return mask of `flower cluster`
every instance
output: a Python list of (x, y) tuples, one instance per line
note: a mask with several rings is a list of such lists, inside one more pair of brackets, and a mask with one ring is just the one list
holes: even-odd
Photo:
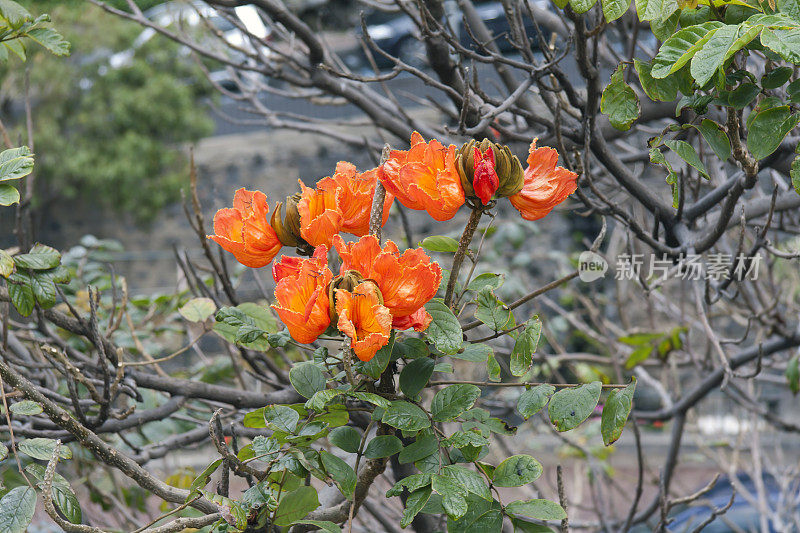
[[(341, 232), (362, 236), (368, 232), (370, 212), (377, 180), (378, 168), (359, 173), (351, 163), (342, 161), (337, 164), (334, 174), (319, 181), (313, 190), (299, 180), (300, 192), (286, 198), (285, 202), (278, 202), (270, 218), (266, 195), (259, 191), (237, 190), (234, 197), (234, 208), (219, 209), (215, 216), (213, 224), (215, 235), (209, 236), (245, 266), (257, 268), (270, 264), (283, 246), (293, 246), (312, 254), (314, 248), (320, 245), (331, 246), (333, 237)], [(394, 199), (391, 194), (386, 194), (383, 212), (384, 224)]]
[[(391, 240), (382, 245), (376, 237), (368, 234), (372, 204), (378, 180), (384, 185), (383, 225), (395, 198), (408, 208), (427, 211), (437, 221), (450, 220), (466, 201), (479, 210), (506, 196), (525, 219), (536, 220), (545, 216), (576, 189), (576, 174), (556, 165), (559, 155), (551, 148), (537, 148), (535, 139), (531, 145), (525, 171), (508, 147), (486, 140), (468, 142), (458, 149), (453, 145), (446, 147), (435, 139), (427, 142), (416, 132), (412, 133), (410, 150), (394, 150), (380, 167), (359, 173), (353, 164), (339, 161), (332, 176), (321, 179), (312, 190), (299, 180), (300, 191), (277, 204), (270, 218), (265, 193), (240, 189), (235, 194), (232, 208), (220, 209), (214, 217), (214, 234), (209, 236), (245, 266), (259, 268), (271, 263), (283, 246), (293, 246), (308, 258), (282, 256), (271, 268), (276, 285), (274, 309), (296, 342), (311, 343), (331, 328), (349, 338), (352, 350), (361, 360), (368, 361), (389, 341), (391, 329), (424, 331), (432, 320), (424, 306), (437, 292), (443, 275), (440, 267), (421, 249), (400, 250)], [(328, 255), (334, 248), (342, 262), (337, 275), (329, 268)], [(339, 233), (348, 233), (360, 238), (354, 242), (346, 242)]]
[(381, 247), (376, 237), (367, 235), (352, 243), (347, 243), (337, 234), (332, 240), (341, 260), (340, 274), (334, 276), (327, 263), (328, 248), (324, 245), (318, 246), (311, 258), (284, 257), (273, 265), (273, 277), (277, 285), (275, 292), (277, 303), (272, 306), (296, 341), (303, 343), (313, 342), (333, 324), (343, 334), (350, 338), (353, 351), (361, 360), (369, 361), (382, 346), (387, 344), (392, 329), (426, 329), (432, 319), (423, 306), (437, 293), (441, 278), (441, 268), (420, 249), (409, 249), (401, 254), (395, 243), (388, 241)]
[(390, 153), (390, 158), (378, 170), (378, 176), (387, 191), (391, 192), (403, 205), (411, 209), (427, 211), (435, 220), (442, 221), (451, 219), (468, 198), (476, 205), (487, 205), (495, 198), (509, 197), (512, 204), (526, 220), (539, 220), (576, 190), (577, 174), (558, 166), (558, 153), (550, 147), (537, 148), (535, 138), (531, 145), (527, 161), (528, 167), (523, 171), (520, 161), (507, 147), (487, 140), (478, 143), (470, 141), (457, 150), (454, 145), (446, 147), (434, 139), (427, 144), (419, 133), (414, 132), (411, 137), (411, 148), (407, 151), (395, 150)]

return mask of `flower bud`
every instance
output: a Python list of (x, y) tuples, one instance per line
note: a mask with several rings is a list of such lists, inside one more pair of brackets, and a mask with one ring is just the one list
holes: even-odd
[(297, 205), (300, 198), (300, 193), (296, 193), (286, 198), (285, 207), (283, 202), (278, 202), (272, 214), (270, 223), (277, 235), (280, 241), (286, 246), (300, 246), (306, 244), (300, 235), (300, 216)]
[[(506, 146), (485, 139), (479, 143), (474, 140), (470, 140), (459, 148), (456, 153), (456, 167), (466, 196), (480, 199), (483, 205), (487, 204), (492, 196), (500, 198), (510, 196), (520, 191), (524, 183), (524, 175), (521, 163), (517, 157), (511, 153), (510, 149)], [(493, 159), (497, 181), (497, 189), (493, 191), (494, 185), (494, 177), (488, 175), (485, 166)], [(494, 193), (487, 196), (490, 191)]]
[(339, 318), (335, 308), (336, 299), (335, 294), (337, 290), (341, 290), (351, 292), (358, 286), (364, 284), (368, 284), (374, 287), (374, 291), (378, 301), (382, 306), (384, 302), (382, 294), (377, 284), (374, 280), (364, 278), (358, 271), (352, 270), (346, 270), (344, 273), (334, 277), (329, 284), (327, 290), (330, 302), (330, 309), (331, 323), (335, 324)]

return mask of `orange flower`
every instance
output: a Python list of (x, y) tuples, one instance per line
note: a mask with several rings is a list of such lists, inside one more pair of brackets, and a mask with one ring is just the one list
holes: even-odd
[(288, 275), (295, 276), (299, 273), (301, 266), (307, 261), (314, 261), (317, 269), (322, 270), (327, 267), (327, 252), (328, 250), (326, 246), (320, 246), (315, 249), (311, 259), (303, 259), (299, 257), (289, 256), (281, 256), (280, 261), (274, 263), (272, 267), (273, 278), (276, 284), (282, 279)]
[(464, 191), (455, 166), (455, 146), (444, 147), (440, 142), (434, 139), (427, 144), (419, 133), (414, 132), (411, 137), (411, 147), (408, 151), (394, 150), (390, 152), (390, 157), (378, 170), (378, 177), (388, 192), (395, 196), (406, 207), (417, 210), (425, 210), (437, 221), (450, 220), (465, 201)]
[(340, 188), (314, 189), (306, 187), (302, 180), (298, 180), (302, 191), (298, 206), (301, 223), (301, 237), (312, 246), (324, 245), (329, 246), (331, 242), (331, 238), (341, 230), (343, 215), (339, 205), (341, 192)]
[(359, 359), (366, 362), (372, 359), (377, 351), (388, 343), (392, 325), (392, 318), (388, 309), (382, 305), (374, 284), (370, 282), (362, 282), (351, 291), (336, 289), (336, 311), (338, 315), (337, 327), (344, 334), (352, 339), (351, 345), (354, 352)]
[(427, 311), (426, 311), (424, 307), (420, 307), (419, 309), (410, 315), (394, 319), (393, 323), (393, 327), (399, 330), (403, 330), (412, 328), (417, 331), (425, 331), (433, 319)]
[[(368, 233), (371, 208), (378, 174), (377, 169), (369, 170), (359, 174), (353, 164), (341, 160), (337, 165), (333, 176), (320, 180), (317, 185), (317, 190), (339, 190), (338, 207), (342, 214), (341, 231), (347, 232), (357, 236), (362, 236)], [(392, 194), (387, 193), (384, 201), (382, 225), (386, 222), (394, 198)]]
[(381, 292), (384, 306), (388, 308), (393, 318), (393, 326), (401, 330), (412, 326), (419, 331), (424, 330), (430, 322), (430, 317), (423, 307), (437, 292), (441, 279), (441, 267), (436, 263), (431, 261), (422, 249), (409, 249), (400, 254), (397, 245), (391, 241), (387, 241), (381, 249), (377, 239), (370, 234), (353, 243), (345, 243), (341, 237), (337, 236), (332, 240), (342, 260), (341, 272), (352, 270), (358, 271), (367, 279), (374, 280)]
[[(276, 304), (272, 306), (287, 327), (292, 337), (299, 343), (311, 343), (330, 326), (330, 313), (327, 287), (333, 276), (326, 264), (327, 249), (323, 246), (318, 248), (313, 258), (289, 261), (284, 266), (291, 264), (292, 268), (278, 269), (281, 276), (275, 290)], [(280, 263), (284, 264), (285, 257)]]
[(214, 217), (213, 226), (215, 234), (206, 237), (215, 241), (224, 249), (233, 254), (237, 261), (246, 266), (254, 268), (259, 268), (269, 264), (283, 246), (274, 230), (268, 222), (269, 209), (266, 195), (259, 191), (251, 191), (241, 188), (235, 192), (233, 204), (233, 208), (226, 208), (218, 210)]
[(557, 167), (558, 154), (555, 149), (548, 147), (536, 148), (536, 138), (530, 146), (527, 162), (529, 166), (524, 172), (524, 184), (522, 190), (510, 197), (510, 201), (526, 220), (537, 220), (545, 216), (577, 189), (577, 174), (562, 167)]

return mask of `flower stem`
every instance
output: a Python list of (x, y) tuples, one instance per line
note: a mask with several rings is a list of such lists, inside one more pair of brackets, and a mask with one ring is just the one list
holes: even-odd
[(450, 306), (452, 301), (455, 286), (460, 268), (478, 225), (480, 219), (484, 209), (478, 207), (474, 207), (460, 239), (458, 248), (454, 256), (444, 300), (445, 305)]
[[(386, 191), (380, 180), (376, 180), (376, 185), (371, 207), (369, 225), (369, 234), (374, 235), (380, 243), (382, 237), (381, 232), (383, 217), (384, 203)], [(380, 163), (381, 165), (389, 159), (390, 148), (387, 143), (383, 148)]]

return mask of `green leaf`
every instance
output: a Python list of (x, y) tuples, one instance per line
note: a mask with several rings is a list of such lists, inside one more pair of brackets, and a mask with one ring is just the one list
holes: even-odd
[(36, 492), (33, 488), (26, 486), (20, 486), (12, 489), (0, 499), (0, 533), (24, 533), (27, 529), (33, 517), (35, 510), (37, 497)]
[(325, 389), (316, 393), (304, 404), (306, 409), (312, 409), (316, 411), (322, 411), (327, 404), (334, 398), (344, 393), (344, 391), (335, 389)]
[(509, 457), (500, 463), (494, 471), (493, 480), (494, 485), (502, 487), (515, 487), (524, 485), (537, 479), (542, 474), (542, 466), (536, 459), (528, 455), (522, 454)]
[(439, 449), (439, 443), (437, 438), (432, 435), (419, 435), (414, 442), (404, 447), (397, 457), (400, 464), (412, 463), (432, 455)]
[(561, 520), (567, 517), (566, 512), (558, 503), (543, 499), (533, 499), (529, 500), (523, 500), (511, 502), (506, 507), (506, 511), (510, 514), (517, 516), (522, 516), (542, 520)]
[(479, 320), (495, 331), (501, 331), (514, 326), (514, 316), (510, 309), (494, 295), (490, 289), (486, 288), (478, 292), (476, 299), (477, 306), (474, 316)]
[(394, 348), (395, 340), (394, 329), (390, 335), (389, 342), (378, 350), (373, 358), (366, 362), (359, 362), (357, 367), (358, 371), (367, 376), (377, 380), (388, 366), (391, 359), (391, 355)]
[(374, 459), (388, 457), (400, 452), (403, 448), (401, 440), (393, 435), (379, 435), (369, 441), (364, 452), (364, 456), (370, 459)]
[(45, 27), (31, 29), (25, 34), (30, 38), (42, 46), (55, 55), (60, 56), (69, 55), (70, 49), (70, 43), (58, 32), (51, 28)]
[(607, 116), (613, 127), (620, 130), (629, 130), (632, 124), (638, 117), (640, 113), (639, 99), (633, 90), (624, 80), (624, 71), (627, 65), (621, 64), (616, 69), (612, 75), (610, 82), (605, 88), (602, 93), (601, 100), (601, 112)]
[(621, 435), (632, 407), (632, 403), (636, 385), (636, 378), (632, 377), (632, 382), (623, 389), (619, 390), (615, 389), (610, 392), (603, 408), (601, 419), (601, 433), (605, 445), (607, 446), (618, 440)]
[(575, 13), (581, 14), (586, 12), (590, 10), (595, 4), (597, 0), (570, 0), (570, 4)]
[(724, 25), (714, 32), (693, 57), (691, 61), (690, 73), (700, 87), (705, 86), (730, 57), (750, 42), (761, 31), (762, 25), (750, 26), (744, 25)]
[(630, 5), (630, 0), (602, 0), (602, 9), (607, 22), (611, 22), (621, 17), (628, 9)]
[(389, 400), (386, 399), (378, 395), (373, 393), (363, 392), (351, 392), (347, 391), (345, 394), (361, 401), (371, 403), (375, 405), (384, 409), (388, 408), (390, 404)]
[(8, 290), (11, 301), (17, 311), (23, 316), (29, 316), (33, 311), (35, 303), (35, 299), (33, 291), (30, 284), (30, 275), (18, 272), (9, 276)]
[(789, 67), (778, 67), (772, 69), (761, 77), (761, 85), (763, 89), (775, 89), (784, 85), (790, 78), (793, 72), (793, 69)]
[(496, 290), (504, 284), (504, 275), (492, 273), (484, 273), (474, 278), (468, 285), (468, 290), (479, 292), (484, 289)]
[(664, 18), (664, 0), (635, 0), (635, 7), (640, 21), (650, 21)]
[(334, 523), (329, 521), (307, 520), (296, 520), (292, 525), (298, 524), (302, 524), (315, 526), (321, 530), (327, 533), (342, 533), (342, 530), (340, 526)]
[(413, 337), (409, 337), (396, 341), (392, 351), (392, 360), (396, 360), (402, 358), (407, 360), (411, 359), (415, 359), (428, 356), (430, 353), (428, 346), (420, 339)]
[(787, 380), (787, 384), (794, 395), (797, 395), (800, 391), (800, 354), (795, 354), (790, 360), (784, 374)]
[(28, 400), (23, 400), (9, 406), (9, 409), (12, 414), (19, 416), (31, 416), (39, 414), (43, 412), (42, 406), (35, 402)]
[(0, 248), (0, 275), (7, 278), (13, 273), (14, 269), (14, 264), (12, 256), (5, 251)]
[(727, 101), (730, 106), (736, 109), (742, 109), (749, 105), (758, 95), (760, 91), (759, 87), (753, 83), (743, 83), (727, 94)]
[(598, 402), (602, 388), (599, 380), (591, 383), (572, 388), (565, 388), (555, 393), (550, 400), (548, 411), (550, 420), (559, 432), (571, 430), (576, 427), (590, 416)]
[(652, 33), (659, 41), (663, 42), (674, 34), (677, 28), (680, 17), (680, 12), (676, 12), (671, 15), (662, 19), (655, 19), (650, 22), (650, 29)]
[[(29, 438), (18, 443), (18, 450), (33, 458), (41, 460), (48, 461), (54, 456), (57, 441), (52, 439), (38, 438)], [(72, 459), (72, 451), (66, 446), (60, 446), (59, 458), (64, 459)]]
[(189, 322), (202, 322), (212, 315), (216, 309), (214, 302), (210, 298), (204, 297), (198, 297), (190, 300), (177, 311)]
[(225, 522), (239, 530), (243, 530), (246, 526), (247, 522), (247, 515), (241, 505), (236, 500), (207, 491), (203, 490), (197, 491), (204, 496), (214, 504), (217, 508)]
[(630, 354), (625, 363), (625, 368), (629, 370), (642, 363), (648, 359), (652, 354), (654, 347), (652, 344), (646, 344), (638, 347)]
[(511, 373), (515, 376), (521, 376), (527, 373), (530, 369), (533, 359), (533, 355), (537, 348), (541, 336), (542, 324), (538, 316), (535, 315), (528, 320), (524, 329), (517, 339), (512, 350), (509, 363)]
[(19, 202), (20, 198), (20, 194), (18, 190), (14, 187), (8, 184), (0, 184), (0, 206), (9, 206)]
[(224, 459), (217, 459), (208, 465), (201, 473), (197, 475), (191, 483), (188, 489), (190, 494), (187, 497), (187, 501), (193, 497), (193, 493), (205, 487), (211, 481), (211, 476), (218, 468), (222, 463)]
[(779, 55), (788, 61), (794, 64), (800, 64), (800, 28), (782, 29), (765, 28), (761, 34), (761, 44)]
[(321, 370), (313, 362), (303, 362), (293, 366), (289, 373), (289, 378), (293, 387), (299, 394), (308, 399), (312, 398), (315, 393), (325, 389), (326, 385), (326, 380)]
[(430, 427), (430, 421), (424, 410), (418, 406), (409, 402), (398, 400), (391, 403), (382, 416), (382, 422), (403, 431), (414, 432)]
[(497, 382), (501, 381), (501, 368), (494, 355), (490, 353), (487, 360), (486, 364), (488, 377), (490, 381)]
[(334, 429), (329, 433), (328, 438), (330, 443), (349, 453), (357, 453), (360, 446), (361, 439), (361, 435), (357, 429), (349, 426), (343, 426)]
[(726, 133), (719, 124), (709, 119), (703, 119), (697, 128), (698, 130), (717, 156), (724, 162), (731, 156), (731, 146), (730, 141)]
[(408, 397), (413, 399), (417, 397), (421, 391), (427, 384), (434, 371), (435, 363), (433, 359), (427, 357), (423, 357), (418, 359), (414, 359), (404, 367), (400, 374), (399, 381), (399, 386), (402, 392)]
[(465, 514), (467, 510), (466, 495), (468, 491), (458, 483), (447, 477), (439, 475), (432, 475), (431, 478), (432, 489), (442, 496), (442, 504), (448, 516), (457, 520)]
[(267, 424), (277, 430), (289, 433), (293, 433), (295, 430), (300, 417), (297, 411), (289, 407), (282, 405), (270, 405), (264, 408), (264, 419)]
[(652, 66), (649, 62), (644, 62), (634, 58), (634, 66), (644, 91), (651, 100), (666, 101), (673, 101), (677, 98), (678, 88), (678, 82), (676, 78), (671, 76), (661, 79), (653, 78), (651, 74)]
[(797, 194), (800, 194), (800, 155), (797, 155), (793, 161), (790, 168), (790, 175), (793, 187)]
[(661, 46), (658, 53), (653, 60), (652, 65), (651, 76), (656, 79), (661, 79), (679, 70), (700, 50), (719, 28), (723, 26), (722, 22), (712, 21), (682, 29), (666, 40)]
[[(1, 441), (0, 444), (0, 461), (1, 461), (5, 460), (8, 456), (8, 448)], [(2, 490), (1, 487), (0, 490)]]
[(432, 342), (441, 353), (448, 355), (454, 354), (460, 349), (463, 342), (463, 332), (460, 324), (455, 316), (449, 308), (439, 299), (435, 299), (428, 302), (425, 307), (432, 318), (431, 322), (425, 333), (427, 338)]
[(449, 421), (454, 419), (472, 407), (481, 393), (480, 389), (477, 386), (469, 384), (455, 384), (447, 387), (437, 392), (434, 397), (431, 404), (431, 412), (434, 421), (441, 422)]
[(34, 167), (34, 159), (27, 145), (22, 147), (6, 150), (0, 153), (0, 182), (19, 179), (26, 176), (31, 173)]
[(326, 471), (336, 484), (344, 496), (349, 500), (353, 499), (356, 483), (356, 475), (352, 467), (347, 463), (338, 457), (324, 450), (320, 451), (320, 458)]
[(492, 352), (492, 348), (488, 345), (484, 344), (475, 344), (465, 343), (462, 349), (458, 353), (451, 355), (452, 358), (459, 359), (471, 362), (481, 363), (486, 362), (489, 356)]
[(423, 509), (430, 498), (432, 491), (431, 487), (427, 486), (411, 493), (406, 501), (405, 508), (400, 523), (400, 528), (407, 528), (411, 523), (416, 515)]
[(793, 114), (789, 106), (784, 105), (763, 110), (754, 110), (748, 118), (749, 131), (747, 137), (747, 146), (753, 157), (757, 160), (763, 159), (775, 151), (789, 132), (796, 127), (800, 119), (800, 114)]
[[(52, 479), (52, 498), (56, 506), (67, 519), (72, 523), (77, 524), (81, 523), (82, 518), (82, 514), (78, 500), (68, 481), (61, 475), (55, 472)], [(25, 471), (29, 473), (41, 482), (37, 484), (40, 489), (45, 476), (45, 466), (36, 463), (32, 463), (25, 466)]]
[(12, 40), (6, 41), (2, 43), (6, 48), (14, 53), (23, 62), (27, 60), (26, 52), (25, 47), (21, 39), (17, 38)]
[(60, 264), (61, 254), (52, 247), (36, 243), (31, 249), (29, 253), (17, 255), (13, 257), (17, 266), (21, 268), (27, 268), (33, 270), (46, 270), (54, 268)]
[(11, 0), (0, 0), (0, 16), (8, 21), (12, 27), (17, 28), (21, 26), (25, 22), (32, 21), (33, 19), (32, 15), (18, 3)]
[(56, 301), (56, 290), (54, 285), (50, 278), (43, 271), (34, 271), (30, 277), (30, 285), (37, 302), (45, 309), (49, 308), (55, 305)]
[(664, 144), (674, 152), (687, 163), (698, 171), (701, 175), (707, 179), (709, 179), (709, 177), (707, 169), (700, 159), (693, 146), (686, 142), (681, 140), (665, 140)]
[(421, 488), (428, 486), (431, 482), (431, 474), (427, 473), (417, 473), (406, 477), (397, 482), (392, 488), (387, 491), (386, 497), (398, 496), (402, 494), (404, 488), (413, 493)]
[(281, 498), (275, 512), (274, 523), (275, 525), (284, 527), (304, 518), (307, 514), (316, 509), (320, 505), (316, 490), (312, 487), (303, 485), (292, 491), (284, 494)]
[(461, 465), (447, 465), (442, 468), (441, 475), (451, 479), (463, 487), (469, 492), (483, 499), (490, 501), (492, 500), (491, 492), (482, 475)]
[(546, 384), (541, 384), (525, 391), (519, 396), (517, 407), (520, 414), (527, 419), (542, 410), (556, 390), (552, 385)]
[(503, 528), (503, 521), (502, 508), (496, 500), (488, 501), (469, 494), (467, 498), (468, 510), (459, 520), (454, 520), (448, 517), (447, 526), (448, 533), (495, 533), (500, 532)]
[(453, 253), (457, 251), (458, 247), (458, 241), (450, 237), (444, 236), (428, 236), (419, 245), (428, 250), (434, 252)]

